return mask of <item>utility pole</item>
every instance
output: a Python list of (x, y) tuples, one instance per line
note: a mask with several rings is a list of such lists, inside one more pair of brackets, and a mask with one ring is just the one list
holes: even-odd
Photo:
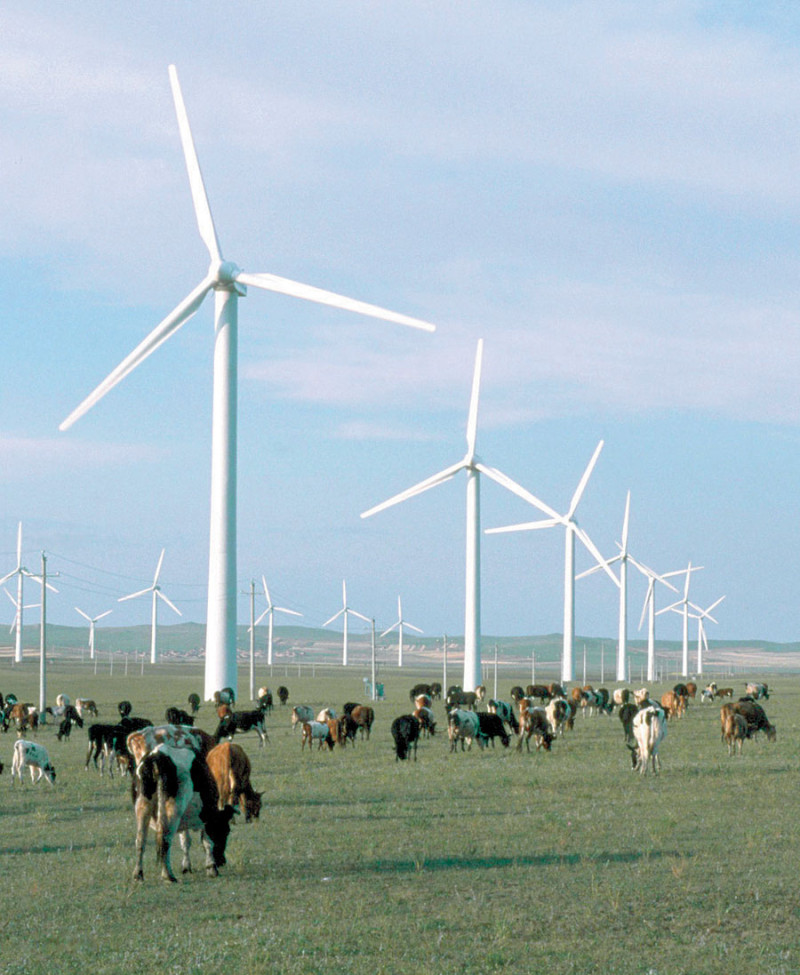
[(250, 613), (249, 678), (250, 700), (255, 702), (255, 581), (251, 580), (249, 595), (250, 597)]
[(39, 719), (42, 724), (46, 724), (46, 599), (47, 589), (57, 592), (55, 588), (47, 582), (47, 558), (44, 550), (41, 554), (41, 563), (42, 567), (40, 579), (42, 591), (41, 602), (40, 647), (39, 702)]
[(375, 619), (372, 617), (371, 624), (371, 670), (372, 692), (372, 698), (373, 702), (377, 699), (376, 678), (376, 647), (375, 624)]

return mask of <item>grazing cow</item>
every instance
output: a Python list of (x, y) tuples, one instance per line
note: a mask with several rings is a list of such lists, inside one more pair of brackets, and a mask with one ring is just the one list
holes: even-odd
[(455, 709), (467, 709), (474, 712), (478, 696), (475, 691), (466, 692), (460, 689), (454, 689), (449, 690), (446, 700), (446, 707), (448, 711)]
[(667, 720), (679, 716), (679, 699), (674, 690), (665, 692), (662, 696), (660, 703)]
[(563, 735), (566, 728), (571, 706), (563, 697), (551, 698), (545, 709), (548, 722), (554, 735)]
[(439, 682), (433, 682), (430, 684), (431, 692), (431, 697), (435, 700), (441, 699), (442, 693), (442, 684)]
[(726, 687), (724, 688), (718, 688), (716, 691), (716, 697), (722, 698), (723, 697), (733, 697), (733, 687)]
[(628, 703), (632, 694), (628, 688), (616, 688), (613, 692), (612, 697), (613, 701), (616, 706), (620, 707)]
[(75, 706), (82, 719), (87, 716), (94, 717), (98, 717), (99, 713), (95, 700), (83, 698), (76, 698), (75, 702)]
[(211, 749), (206, 758), (206, 763), (216, 783), (219, 795), (217, 807), (221, 810), (228, 804), (235, 806), (238, 802), (240, 811), (244, 813), (246, 822), (259, 818), (262, 805), (262, 793), (254, 791), (250, 781), (251, 763), (243, 748), (233, 742), (224, 742)]
[(432, 709), (427, 707), (419, 707), (414, 712), (414, 716), (419, 723), (422, 737), (432, 736), (435, 734), (436, 724)]
[(329, 720), (337, 718), (337, 714), (335, 709), (331, 707), (325, 707), (320, 710), (315, 719), (318, 722), (326, 722)]
[(602, 713), (612, 713), (614, 708), (614, 702), (612, 697), (606, 688), (601, 687), (595, 692), (600, 702), (600, 706)]
[(696, 683), (692, 681), (688, 681), (685, 686), (687, 693), (687, 697), (694, 699), (695, 700), (698, 688)]
[(183, 849), (182, 869), (184, 873), (191, 872), (189, 830), (199, 830), (206, 855), (205, 864), (208, 876), (217, 876), (219, 867), (225, 864), (225, 850), (234, 811), (231, 805), (219, 811), (217, 786), (205, 762), (192, 747), (175, 747), (162, 743), (143, 757), (136, 765), (132, 791), (137, 826), (136, 837), (136, 863), (133, 879), (143, 880), (143, 858), (148, 827), (156, 832), (156, 849), (163, 879), (176, 882), (171, 866), (170, 858), (172, 842), (177, 832)]
[(201, 704), (201, 700), (198, 694), (193, 692), (189, 694), (187, 701), (190, 707), (192, 715), (196, 714), (199, 709)]
[[(71, 701), (68, 695), (62, 693), (57, 695), (56, 700), (56, 707), (66, 707), (70, 705)], [(2, 695), (0, 695), (0, 706), (2, 706)]]
[(245, 711), (239, 711), (225, 716), (220, 722), (215, 735), (216, 741), (220, 742), (225, 737), (232, 738), (235, 733), (245, 733), (254, 729), (259, 736), (259, 746), (263, 747), (268, 738), (265, 722), (265, 712), (260, 709)]
[(11, 706), (9, 713), (9, 720), (15, 724), (17, 733), (21, 735), (28, 730), (37, 731), (39, 722), (39, 713), (37, 708), (33, 704), (25, 703), (16, 703)]
[(608, 692), (604, 689), (598, 691), (583, 689), (580, 705), (586, 715), (590, 716), (595, 713), (601, 714), (605, 714), (607, 710), (608, 696)]
[(552, 682), (548, 687), (551, 697), (567, 697), (567, 692), (564, 686), (560, 683), (556, 682)]
[(99, 769), (101, 776), (104, 774), (107, 761), (110, 775), (113, 779), (113, 763), (118, 747), (127, 735), (128, 731), (122, 737), (121, 726), (102, 723), (96, 723), (89, 726), (88, 731), (88, 746), (86, 758), (85, 769), (89, 769), (90, 760), (94, 765), (95, 769), (98, 769), (98, 759), (100, 759)]
[(747, 683), (745, 694), (752, 697), (755, 700), (759, 700), (760, 698), (769, 699), (768, 685), (764, 683)]
[(374, 721), (374, 710), (371, 706), (357, 705), (353, 710), (350, 715), (352, 719), (360, 729), (362, 738), (369, 739), (372, 725)]
[(667, 732), (667, 720), (663, 710), (655, 706), (649, 706), (638, 711), (633, 720), (633, 732), (638, 751), (638, 769), (643, 776), (651, 766), (654, 774), (660, 771), (660, 760), (658, 754), (659, 747)]
[(349, 742), (355, 745), (359, 726), (353, 719), (350, 713), (344, 713), (338, 720), (339, 725), (338, 736), (338, 742), (343, 748)]
[(477, 740), (479, 747), (483, 748), (486, 743), (485, 737), (481, 733), (477, 712), (456, 708), (449, 712), (448, 719), (448, 736), (450, 740), (450, 752), (455, 751), (460, 740), (462, 752), (464, 749), (464, 743), (467, 742), (467, 747), (471, 749), (472, 740)]
[(634, 703), (626, 702), (619, 709), (618, 714), (623, 727), (624, 736), (626, 745), (630, 751), (632, 767), (635, 771), (638, 765), (638, 746), (633, 731), (633, 722), (636, 715), (640, 710)]
[(273, 708), (273, 695), (269, 688), (260, 688), (258, 695), (258, 706), (265, 714), (271, 712)]
[(178, 707), (167, 707), (165, 714), (165, 719), (168, 724), (193, 726), (194, 722), (193, 716)]
[(746, 699), (741, 699), (735, 703), (723, 705), (723, 710), (730, 707), (734, 713), (742, 714), (748, 726), (747, 738), (754, 737), (759, 731), (764, 731), (769, 741), (776, 741), (776, 727), (770, 723), (762, 706), (752, 700)]
[(395, 744), (396, 760), (406, 760), (413, 749), (414, 762), (417, 757), (417, 745), (420, 733), (420, 726), (413, 714), (399, 716), (393, 721), (391, 727), (391, 734)]
[(521, 729), (516, 748), (520, 752), (524, 741), (528, 752), (530, 752), (530, 740), (533, 736), (537, 751), (542, 747), (547, 751), (551, 750), (553, 738), (545, 707), (535, 706), (521, 712)]
[(541, 701), (546, 702), (550, 700), (552, 696), (549, 686), (530, 684), (525, 687), (525, 696), (538, 699)]
[(130, 729), (126, 741), (126, 748), (132, 757), (134, 765), (138, 765), (147, 754), (162, 745), (174, 748), (190, 748), (203, 760), (217, 743), (212, 736), (198, 728), (187, 726), (164, 725), (155, 727), (149, 724), (136, 730)]
[(523, 688), (520, 686), (516, 685), (511, 688), (509, 696), (514, 703), (518, 703), (525, 695)]
[(293, 707), (291, 717), (292, 731), (299, 725), (301, 728), (303, 724), (314, 720), (314, 711), (310, 706), (298, 705)]
[(414, 703), (416, 698), (423, 694), (433, 699), (432, 685), (427, 683), (421, 683), (413, 686), (409, 694), (410, 701)]
[(633, 692), (634, 700), (635, 704), (639, 707), (646, 706), (646, 704), (649, 700), (649, 689), (645, 688), (641, 688)]
[(289, 698), (289, 691), (287, 687), (282, 685), (278, 687), (277, 692), (280, 704), (284, 707), (287, 703)]
[(428, 708), (432, 707), (433, 700), (431, 696), (427, 694), (419, 694), (414, 698), (413, 702), (415, 709), (424, 707)]
[(118, 711), (121, 717), (125, 717), (129, 716), (132, 710), (132, 703), (128, 700), (123, 700), (118, 703)]
[(56, 773), (53, 767), (46, 749), (40, 744), (23, 739), (19, 739), (14, 743), (11, 776), (11, 783), (13, 787), (15, 775), (19, 780), (20, 785), (22, 785), (22, 772), (27, 766), (30, 770), (32, 784), (36, 783), (44, 776), (49, 783), (53, 786), (56, 777)]
[(71, 733), (72, 725), (77, 724), (79, 728), (83, 728), (84, 723), (77, 711), (72, 705), (66, 705), (64, 709), (57, 736), (59, 741), (69, 738)]
[(504, 723), (501, 717), (496, 714), (479, 712), (477, 715), (479, 726), (480, 735), (491, 742), (493, 748), (495, 738), (500, 738), (502, 745), (507, 748), (510, 742), (510, 736), (506, 733)]
[(517, 719), (512, 706), (507, 702), (490, 699), (488, 703), (489, 713), (494, 713), (500, 716), (503, 721), (508, 724), (511, 729), (515, 734), (519, 734), (519, 723)]
[(748, 736), (749, 731), (747, 721), (743, 715), (728, 709), (731, 705), (725, 705), (721, 711), (722, 737), (728, 748), (728, 755), (732, 756), (736, 751), (741, 756), (743, 742)]
[(701, 704), (707, 700), (712, 702), (717, 693), (717, 686), (716, 682), (711, 682), (701, 693)]
[(301, 752), (308, 743), (309, 748), (309, 752), (311, 752), (313, 741), (319, 741), (318, 750), (322, 748), (323, 743), (327, 744), (331, 751), (335, 745), (327, 722), (312, 721), (302, 723), (302, 729)]

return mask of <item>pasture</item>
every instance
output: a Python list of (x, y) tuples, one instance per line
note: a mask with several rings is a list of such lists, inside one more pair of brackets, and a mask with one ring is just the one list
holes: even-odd
[[(274, 972), (290, 975), (513, 973), (546, 968), (564, 975), (605, 972), (620, 975), (708, 975), (746, 968), (762, 975), (799, 972), (797, 866), (800, 677), (764, 675), (774, 689), (764, 708), (778, 730), (777, 742), (746, 741), (742, 757), (730, 758), (720, 740), (719, 706), (692, 702), (686, 719), (670, 722), (659, 777), (634, 775), (617, 716), (582, 717), (549, 754), (492, 748), (450, 755), (443, 702), (434, 703), (439, 734), (420, 743), (417, 762), (396, 763), (389, 728), (393, 718), (409, 711), (408, 690), (417, 680), (438, 678), (413, 669), (385, 674), (386, 700), (377, 703), (372, 738), (352, 748), (301, 753), (300, 733), (290, 730), (291, 704), (341, 707), (346, 700), (365, 701), (360, 667), (343, 676), (261, 679), (275, 691), (282, 682), (290, 689), (289, 707), (277, 705), (267, 721), (270, 742), (261, 750), (254, 732), (237, 738), (252, 760), (254, 785), (266, 802), (257, 823), (236, 822), (228, 846), (228, 863), (218, 880), (205, 877), (199, 843), (193, 845), (194, 874), (171, 886), (159, 880), (152, 837), (148, 840), (144, 883), (133, 883), (134, 830), (129, 781), (85, 771), (86, 731), (74, 727), (70, 741), (59, 744), (53, 724), (37, 732), (57, 770), (57, 783), (10, 788), (13, 731), (0, 736), (0, 758), (7, 766), (0, 780), (0, 974), (29, 975), (58, 968), (101, 975), (144, 973)], [(130, 678), (95, 675), (75, 661), (54, 661), (47, 676), (51, 702), (59, 692), (96, 699), (102, 721), (115, 721), (117, 700), (131, 699), (135, 713), (160, 722), (167, 705), (185, 706), (188, 693), (202, 690), (201, 664), (165, 664)], [(35, 661), (0, 670), (0, 691), (36, 701), (38, 684)], [(203, 704), (196, 724), (212, 733), (217, 725), (212, 706)], [(511, 683), (528, 683), (520, 676), (502, 681), (498, 695), (506, 700)], [(744, 692), (744, 676), (730, 679), (737, 696)]]

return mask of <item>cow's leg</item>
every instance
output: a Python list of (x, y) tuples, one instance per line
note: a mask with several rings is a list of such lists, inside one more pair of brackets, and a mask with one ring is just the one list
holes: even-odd
[(182, 852), (182, 873), (186, 874), (192, 872), (190, 859), (191, 837), (189, 830), (182, 830), (178, 835)]
[[(205, 830), (201, 830), (201, 842), (204, 848), (206, 856), (205, 861), (206, 874), (211, 877), (217, 877), (219, 872), (215, 862), (214, 853), (214, 844), (207, 834)], [(188, 830), (187, 832), (187, 840), (188, 838)]]
[(135, 803), (135, 811), (137, 826), (135, 846), (136, 856), (136, 862), (133, 877), (134, 880), (143, 880), (143, 859), (146, 842), (146, 837), (152, 814), (152, 805), (140, 796)]

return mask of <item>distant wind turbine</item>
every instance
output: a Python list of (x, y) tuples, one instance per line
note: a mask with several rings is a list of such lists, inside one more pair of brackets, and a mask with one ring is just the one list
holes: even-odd
[(89, 644), (90, 658), (92, 661), (95, 657), (95, 626), (96, 622), (113, 612), (112, 610), (107, 611), (93, 618), (76, 606), (75, 608), (77, 612), (89, 622)]
[(405, 627), (421, 634), (423, 631), (404, 620), (402, 613), (401, 598), (398, 594), (398, 620), (380, 634), (381, 637), (385, 636), (396, 628), (398, 629), (398, 667), (402, 669), (403, 663), (403, 631)]
[(349, 607), (347, 602), (346, 585), (346, 581), (343, 579), (342, 588), (342, 598), (343, 604), (342, 608), (322, 625), (326, 627), (331, 623), (341, 616), (343, 617), (343, 666), (348, 666), (348, 616), (352, 615), (368, 623), (372, 623), (371, 619)]
[(32, 574), (22, 564), (22, 522), (19, 522), (17, 537), (17, 558), (16, 567), (0, 579), (0, 586), (15, 576), (17, 577), (17, 592), (16, 599), (12, 599), (16, 609), (16, 614), (14, 626), (15, 630), (15, 650), (14, 663), (21, 663), (23, 659), (23, 611), (25, 607), (23, 600), (23, 580), (25, 576), (32, 578)]
[(183, 615), (178, 609), (161, 590), (158, 581), (166, 549), (162, 549), (158, 562), (153, 582), (149, 587), (119, 598), (118, 602), (136, 598), (143, 595), (152, 594), (151, 631), (151, 664), (158, 663), (157, 642), (157, 615), (158, 599), (162, 600), (181, 617)]
[[(4, 587), (3, 591), (5, 592), (15, 609), (15, 615), (8, 632), (14, 633), (17, 629), (20, 616), (18, 610), (17, 601), (13, 595)], [(26, 604), (24, 607), (25, 610), (30, 609), (39, 608), (41, 604), (36, 602), (35, 604)], [(35, 578), (32, 575), (31, 578)]]
[(604, 443), (601, 439), (573, 495), (566, 513), (560, 514), (537, 498), (530, 497), (530, 503), (549, 516), (548, 519), (489, 529), (486, 534), (542, 529), (560, 526), (565, 527), (564, 600), (564, 622), (561, 679), (564, 683), (574, 680), (574, 625), (575, 603), (574, 591), (575, 575), (574, 567), (575, 557), (575, 542), (576, 536), (595, 558), (598, 564), (611, 578), (616, 586), (621, 584), (588, 535), (578, 524), (575, 513)]
[(272, 602), (266, 581), (265, 576), (262, 576), (262, 580), (264, 592), (267, 604), (266, 608), (254, 623), (254, 627), (258, 625), (265, 617), (268, 617), (268, 646), (267, 663), (270, 667), (273, 662), (273, 618), (275, 612), (280, 612), (300, 617), (301, 613), (286, 608), (275, 606)]
[(723, 596), (718, 599), (705, 610), (698, 606), (692, 603), (688, 604), (698, 612), (687, 614), (692, 618), (698, 621), (697, 671), (698, 676), (703, 673), (703, 651), (708, 649), (708, 645), (705, 631), (704, 620), (708, 620), (714, 623), (719, 622), (709, 614), (727, 597)]
[(237, 359), (238, 301), (250, 286), (433, 332), (434, 326), (426, 322), (267, 273), (248, 273), (223, 258), (214, 224), (175, 67), (170, 64), (169, 75), (199, 233), (209, 253), (210, 267), (201, 281), (59, 426), (65, 431), (141, 363), (197, 312), (207, 294), (213, 290), (215, 297), (209, 569), (205, 677), (205, 699), (211, 699), (217, 690), (237, 686), (236, 643), (236, 596)]
[(648, 618), (647, 681), (655, 681), (655, 587), (657, 581), (675, 592), (679, 592), (672, 584), (667, 581), (668, 578), (682, 574), (686, 570), (680, 570), (659, 574), (644, 564), (630, 557), (631, 562), (648, 579), (648, 587), (646, 593), (638, 628), (640, 629), (647, 614)]
[(702, 570), (702, 566), (693, 566), (690, 561), (686, 570), (681, 570), (680, 574), (685, 573), (685, 584), (683, 597), (669, 606), (657, 611), (656, 616), (671, 611), (682, 614), (683, 619), (682, 636), (682, 665), (681, 674), (684, 678), (689, 676), (688, 626), (688, 608), (690, 604), (688, 596), (692, 572)]
[(480, 579), (480, 475), (484, 475), (530, 503), (535, 503), (535, 499), (523, 488), (500, 471), (485, 465), (476, 453), (478, 408), (483, 346), (482, 338), (477, 346), (466, 432), (467, 452), (461, 460), (361, 514), (361, 518), (367, 518), (387, 508), (416, 496), (449, 480), (462, 470), (467, 473), (466, 514), (465, 630), (465, 642), (463, 688), (468, 691), (474, 690), (480, 683), (481, 672)]

